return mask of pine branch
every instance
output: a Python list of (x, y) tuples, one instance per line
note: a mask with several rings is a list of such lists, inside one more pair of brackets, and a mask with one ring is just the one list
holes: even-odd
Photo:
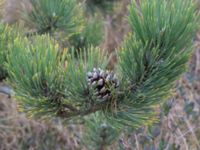
[[(62, 104), (62, 108), (57, 112), (57, 116), (63, 118), (67, 118), (67, 119), (79, 116), (84, 116), (95, 113), (99, 111), (106, 110), (104, 111), (109, 111), (107, 110), (112, 109), (112, 106), (110, 106), (110, 102), (106, 101), (104, 101), (104, 102), (92, 105), (88, 108), (85, 108), (85, 107), (77, 109), (77, 108), (69, 104)], [(127, 88), (126, 87), (125, 91), (117, 91), (115, 98), (115, 100), (113, 98), (113, 101), (117, 101), (117, 99), (123, 98), (128, 93), (134, 92), (138, 89), (135, 88), (135, 86), (131, 86)], [(92, 99), (89, 100), (92, 101)], [(87, 96), (89, 96), (88, 94)]]
[[(76, 108), (72, 110), (73, 109), (69, 109), (73, 111), (64, 110), (66, 109), (58, 111), (57, 115), (62, 118), (70, 118), (80, 116), (86, 116), (86, 115), (94, 113), (103, 109), (104, 108), (106, 108), (107, 104), (108, 103), (103, 103), (105, 104), (97, 105), (92, 106), (85, 110), (86, 109), (82, 110), (82, 109), (77, 110)], [(65, 108), (69, 108), (69, 107), (71, 108), (72, 106), (68, 106)]]
[(74, 112), (79, 110), (76, 109), (78, 108), (76, 108), (74, 106), (67, 104), (62, 104), (62, 107), (66, 108)]
[[(185, 71), (189, 59), (192, 52), (192, 38), (196, 31), (199, 17), (194, 6), (193, 1), (183, 0), (176, 0), (172, 1), (162, 0), (143, 0), (139, 6), (135, 1), (131, 4), (129, 21), (132, 28), (133, 32), (126, 40), (122, 46), (118, 56), (119, 60), (116, 68), (118, 69), (111, 71), (106, 70), (108, 59), (105, 54), (100, 49), (91, 46), (81, 50), (79, 54), (71, 53), (72, 54), (64, 53), (61, 57), (59, 53), (60, 49), (59, 46), (47, 36), (37, 37), (31, 42), (27, 39), (18, 39), (14, 42), (14, 46), (8, 57), (7, 69), (9, 70), (10, 80), (13, 85), (18, 97), (20, 103), (26, 111), (33, 115), (42, 116), (46, 114), (49, 116), (59, 116), (63, 118), (72, 118), (78, 116), (84, 116), (102, 111), (108, 120), (116, 122), (116, 126), (120, 128), (124, 125), (128, 125), (137, 128), (141, 126), (150, 124), (156, 120), (154, 109), (157, 105), (164, 102), (170, 95), (176, 81)], [(22, 74), (24, 78), (21, 78)]]

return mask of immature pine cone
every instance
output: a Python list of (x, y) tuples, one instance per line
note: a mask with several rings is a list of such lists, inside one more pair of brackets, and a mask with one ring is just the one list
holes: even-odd
[(94, 68), (92, 72), (88, 72), (87, 75), (88, 81), (88, 85), (93, 88), (97, 92), (93, 95), (97, 96), (97, 98), (105, 100), (107, 100), (111, 98), (111, 89), (116, 88), (119, 86), (119, 82), (116, 76), (113, 72), (107, 71), (105, 71), (99, 68), (99, 69)]

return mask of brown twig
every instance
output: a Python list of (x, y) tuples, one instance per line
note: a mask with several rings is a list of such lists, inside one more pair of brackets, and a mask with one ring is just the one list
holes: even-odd
[(64, 110), (60, 110), (57, 114), (59, 117), (64, 118), (70, 118), (76, 116), (84, 116), (98, 111), (104, 108), (106, 108), (107, 104), (108, 103), (103, 103), (105, 104), (91, 106), (91, 107), (85, 110), (79, 109), (80, 110), (74, 109), (74, 111)]
[[(77, 109), (77, 108), (71, 105), (67, 104), (62, 105), (63, 107), (64, 108), (59, 111), (58, 111), (57, 115), (62, 118), (70, 118), (76, 116), (84, 116), (89, 114), (94, 113), (100, 110), (104, 110), (108, 108), (109, 105), (110, 107), (110, 103), (109, 101), (105, 101), (100, 104), (95, 104), (86, 109), (82, 108)], [(127, 91), (119, 91), (115, 94), (117, 94), (117, 98), (121, 97), (127, 93)], [(131, 89), (130, 87), (129, 92)]]

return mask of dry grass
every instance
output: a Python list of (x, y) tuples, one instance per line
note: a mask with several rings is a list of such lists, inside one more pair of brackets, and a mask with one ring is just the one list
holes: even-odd
[(67, 128), (58, 123), (47, 123), (36, 121), (26, 118), (24, 114), (19, 114), (17, 111), (17, 106), (15, 102), (7, 97), (7, 95), (0, 94), (0, 149), (3, 150), (64, 150), (62, 149), (70, 150), (74, 150), (78, 149), (79, 145), (79, 143), (78, 138), (74, 138), (73, 132), (68, 132)]

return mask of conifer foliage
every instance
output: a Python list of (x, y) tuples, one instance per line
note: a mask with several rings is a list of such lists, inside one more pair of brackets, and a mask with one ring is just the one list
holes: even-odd
[(82, 21), (82, 17), (80, 11), (81, 10), (79, 5), (77, 5), (76, 0), (30, 0), (31, 6), (32, 6), (32, 10), (23, 9), (22, 11), (24, 22), (30, 26), (30, 27), (35, 28), (36, 32), (36, 33), (41, 34), (48, 33), (52, 33), (55, 31), (60, 30), (65, 32), (69, 35), (74, 34), (77, 32), (80, 32), (80, 25)]
[(14, 47), (12, 47), (12, 50), (8, 56), (8, 63), (7, 68), (9, 72), (10, 76), (10, 81), (15, 89), (15, 91), (19, 97), (19, 104), (24, 104), (23, 106), (19, 105), (21, 110), (28, 111), (30, 115), (38, 114), (36, 115), (47, 113), (50, 115), (54, 115), (61, 107), (62, 101), (65, 96), (64, 92), (66, 90), (64, 82), (65, 62), (65, 52), (63, 51), (63, 55), (61, 56), (59, 47), (57, 43), (48, 36), (36, 36), (31, 42), (26, 38), (17, 37), (14, 42)]
[(6, 25), (2, 23), (0, 23), (0, 81), (4, 79), (8, 76), (6, 66), (5, 68), (5, 64), (7, 61), (7, 55), (9, 52), (14, 40), (18, 35), (18, 33), (13, 29), (7, 25)]
[(95, 15), (97, 16), (84, 16), (83, 27), (83, 28), (80, 33), (75, 34), (70, 37), (68, 41), (69, 41), (69, 44), (67, 44), (71, 47), (74, 47), (77, 51), (87, 47), (90, 47), (91, 45), (95, 46), (99, 46), (102, 41), (104, 33), (103, 32), (103, 21), (101, 16), (99, 15)]
[[(99, 45), (102, 39), (103, 35), (103, 26), (102, 19), (101, 15), (95, 13), (91, 13), (94, 15), (88, 15), (86, 10), (82, 8), (85, 2), (81, 2), (74, 0), (75, 1), (69, 0), (57, 0), (59, 1), (51, 0), (30, 0), (30, 9), (25, 9), (19, 10), (22, 15), (21, 17), (25, 24), (31, 30), (27, 32), (27, 36), (33, 36), (38, 34), (42, 35), (43, 34), (49, 34), (60, 43), (64, 46), (76, 48), (78, 52), (82, 48), (92, 45), (95, 46)], [(68, 50), (71, 51), (71, 49)]]
[[(133, 1), (130, 6), (130, 13), (129, 20), (132, 30), (122, 46), (118, 51), (118, 64), (116, 64), (116, 70), (111, 70), (115, 74), (111, 83), (118, 86), (108, 86), (107, 93), (109, 90), (109, 99), (103, 100), (103, 96), (94, 93), (101, 91), (97, 88), (92, 88), (88, 81), (88, 73), (95, 69), (107, 70), (107, 54), (103, 52), (99, 49), (91, 46), (81, 50), (77, 55), (73, 53), (69, 54), (67, 52), (61, 55), (59, 48), (46, 36), (38, 38), (30, 42), (28, 39), (16, 39), (11, 53), (9, 54), (7, 66), (9, 73), (11, 82), (16, 92), (16, 96), (19, 101), (22, 108), (30, 114), (41, 117), (48, 116), (58, 116), (69, 119), (79, 116), (86, 116), (99, 111), (103, 113), (107, 121), (114, 126), (119, 128), (125, 125), (131, 126), (137, 128), (141, 126), (150, 124), (156, 120), (154, 108), (159, 104), (164, 102), (170, 95), (176, 80), (184, 73), (189, 59), (192, 52), (192, 39), (197, 28), (199, 14), (196, 11), (194, 2), (189, 0), (141, 0), (140, 3)], [(53, 13), (46, 10), (54, 18), (53, 27), (61, 26), (66, 24), (65, 29), (70, 28), (77, 24), (73, 21), (55, 17), (57, 13)], [(41, 23), (44, 28), (45, 18), (35, 18), (35, 14), (31, 14), (30, 18)], [(68, 15), (74, 13), (70, 12), (62, 12), (67, 19)], [(35, 0), (38, 5), (37, 10), (44, 0), (39, 1)], [(49, 8), (53, 8), (54, 1), (50, 1)], [(61, 2), (69, 2), (69, 4), (73, 4), (72, 0), (64, 0)], [(49, 27), (43, 29), (38, 26), (39, 31), (46, 31)], [(96, 77), (94, 70), (92, 78)], [(73, 5), (67, 5), (67, 7), (73, 7)], [(62, 19), (61, 24), (57, 20)], [(46, 44), (44, 39), (48, 39)], [(116, 78), (117, 82), (113, 82)], [(63, 11), (64, 8), (59, 11)]]
[(0, 32), (4, 34), (1, 34), (0, 37), (0, 43), (1, 41), (0, 46), (0, 80), (4, 79), (5, 78), (7, 73), (5, 69), (4, 64), (6, 60), (5, 53), (7, 53), (6, 50), (7, 52), (6, 43), (7, 42), (6, 39), (5, 35), (6, 37), (5, 31), (7, 30), (5, 26), (2, 24), (0, 24)]

